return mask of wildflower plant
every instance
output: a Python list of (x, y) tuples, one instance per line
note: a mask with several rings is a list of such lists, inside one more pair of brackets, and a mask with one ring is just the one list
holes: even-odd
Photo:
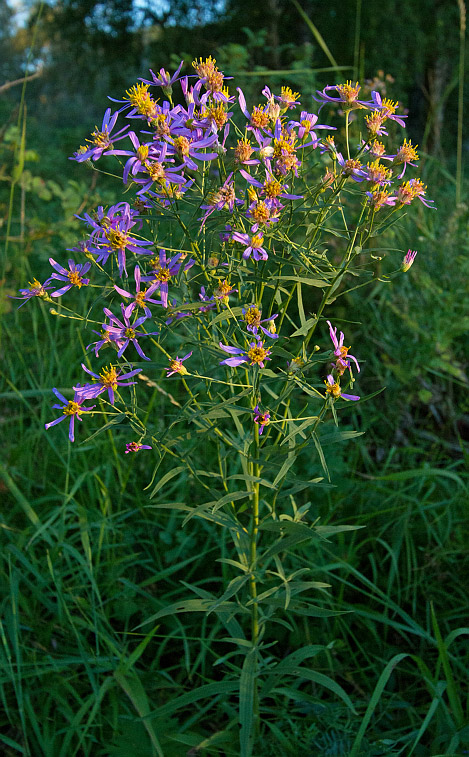
[[(161, 71), (129, 88), (113, 112), (107, 108), (101, 128), (70, 158), (96, 168), (99, 161), (121, 173), (125, 199), (110, 208), (100, 207), (83, 215), (83, 239), (78, 240), (67, 268), (51, 259), (54, 272), (44, 284), (34, 281), (19, 299), (52, 302), (51, 313), (82, 320), (85, 345), (92, 333), (99, 335), (76, 360), (93, 381), (73, 387), (73, 400), (53, 389), (63, 416), (45, 425), (47, 429), (70, 417), (69, 439), (75, 441), (75, 418), (95, 436), (101, 414), (107, 430), (114, 428), (123, 455), (138, 451), (145, 462), (150, 499), (158, 496), (167, 463), (171, 476), (190, 475), (198, 501), (156, 503), (181, 515), (183, 525), (195, 516), (228, 533), (232, 547), (222, 561), (233, 576), (218, 596), (194, 585), (191, 598), (141, 621), (145, 626), (168, 614), (194, 610), (218, 616), (234, 646), (228, 679), (239, 680), (240, 754), (250, 755), (263, 725), (264, 702), (274, 686), (312, 679), (353, 707), (348, 693), (333, 680), (300, 664), (318, 652), (310, 645), (279, 661), (275, 656), (275, 623), (287, 625), (286, 612), (315, 619), (335, 615), (327, 600), (327, 585), (292, 569), (292, 553), (353, 526), (323, 526), (318, 518), (324, 487), (331, 486), (323, 442), (332, 427), (360, 411), (366, 397), (355, 388), (367, 370), (360, 362), (360, 347), (345, 346), (354, 338), (351, 325), (334, 317), (334, 304), (349, 291), (408, 271), (417, 253), (409, 251), (389, 276), (378, 275), (372, 244), (415, 199), (431, 208), (422, 180), (408, 177), (419, 161), (416, 149), (405, 139), (385, 140), (406, 126), (397, 104), (381, 98), (377, 91), (364, 100), (359, 83), (329, 85), (312, 97), (283, 87), (278, 95), (265, 86), (261, 104), (248, 104), (241, 89), (234, 90), (213, 59), (194, 61), (191, 75)], [(138, 380), (142, 364), (152, 385), (167, 386), (183, 401), (169, 403), (164, 416), (148, 411), (148, 385)], [(316, 123), (323, 106), (339, 109), (345, 129)], [(81, 315), (76, 305), (82, 288), (95, 295), (92, 309)], [(334, 443), (353, 438), (361, 433), (349, 430), (333, 432)], [(211, 468), (200, 467), (201, 444), (205, 450)], [(101, 334), (90, 327), (102, 323)]]

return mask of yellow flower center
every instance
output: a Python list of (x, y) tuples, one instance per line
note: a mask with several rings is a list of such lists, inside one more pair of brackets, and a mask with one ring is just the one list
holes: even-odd
[(244, 315), (244, 319), (247, 324), (254, 327), (259, 327), (261, 318), (261, 313), (259, 309), (255, 307), (249, 307)]
[(265, 193), (268, 198), (273, 199), (280, 195), (283, 190), (282, 184), (278, 180), (273, 179), (273, 180), (264, 182), (264, 189)]
[(124, 249), (127, 245), (129, 240), (127, 235), (121, 231), (113, 228), (109, 228), (105, 233), (105, 235), (111, 246), (116, 250), (120, 250)]
[(241, 140), (238, 140), (237, 145), (235, 149), (235, 157), (236, 161), (241, 162), (248, 160), (253, 152), (253, 149), (249, 141), (245, 139)]
[(75, 415), (75, 414), (79, 415), (83, 413), (83, 411), (80, 406), (79, 403), (73, 401), (69, 401), (67, 406), (63, 409), (63, 414), (67, 416)]
[(147, 145), (142, 145), (138, 147), (137, 152), (137, 156), (140, 161), (143, 162), (148, 158), (149, 150), (149, 146)]
[(263, 110), (261, 106), (253, 108), (251, 115), (250, 121), (252, 126), (256, 128), (265, 128), (269, 123), (269, 114)]
[(341, 393), (341, 390), (339, 385), (336, 381), (333, 385), (330, 385), (326, 380), (326, 394), (330, 394), (331, 396), (335, 398), (340, 397)]
[(344, 103), (351, 104), (357, 99), (359, 92), (361, 88), (357, 81), (354, 86), (351, 81), (347, 81), (345, 85), (338, 85), (336, 88), (340, 96)]
[(104, 386), (108, 387), (113, 388), (117, 387), (117, 374), (116, 369), (111, 366), (107, 367), (109, 368), (104, 368), (100, 373), (101, 382)]
[(149, 84), (138, 83), (127, 90), (123, 99), (128, 99), (130, 103), (140, 114), (150, 118), (156, 115), (156, 103), (152, 98), (148, 91)]
[(144, 289), (137, 293), (136, 292), (135, 301), (138, 307), (145, 307), (145, 295), (148, 289)]
[(250, 361), (252, 365), (256, 363), (258, 364), (264, 361), (268, 354), (268, 351), (263, 348), (263, 346), (259, 347), (260, 346), (256, 346), (248, 350), (246, 354)]
[(188, 375), (188, 371), (180, 360), (175, 359), (170, 361), (170, 369), (175, 372), (176, 372), (181, 375)]
[(180, 157), (189, 156), (190, 144), (189, 140), (184, 136), (179, 136), (174, 139), (174, 146), (177, 153)]
[(165, 170), (162, 164), (157, 161), (152, 162), (148, 162), (145, 164), (145, 168), (150, 177), (154, 181), (163, 181), (165, 178)]
[(80, 289), (83, 284), (83, 282), (78, 272), (76, 271), (71, 271), (67, 273), (67, 276), (72, 284), (79, 287)]
[(103, 131), (98, 131), (97, 126), (95, 131), (93, 131), (91, 135), (93, 139), (90, 141), (94, 144), (99, 148), (103, 148), (111, 146), (109, 135), (107, 128)]
[(170, 280), (172, 276), (171, 272), (167, 267), (163, 268), (156, 261), (151, 265), (154, 269), (155, 278), (154, 280), (160, 283), (166, 282)]
[(252, 211), (252, 216), (257, 223), (265, 223), (270, 217), (270, 212), (268, 208), (263, 201), (259, 201), (255, 206)]
[(216, 60), (209, 56), (204, 62), (201, 57), (198, 62), (196, 59), (192, 63), (193, 68), (195, 69), (199, 77), (199, 78), (203, 78), (214, 72), (216, 69)]
[(134, 329), (129, 327), (130, 328), (125, 329), (124, 334), (124, 336), (130, 339), (134, 339), (136, 335), (136, 333)]

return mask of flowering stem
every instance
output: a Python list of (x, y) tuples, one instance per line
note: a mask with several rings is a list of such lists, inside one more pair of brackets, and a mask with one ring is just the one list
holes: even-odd
[(346, 113), (345, 130), (346, 140), (347, 156), (350, 161), (350, 157), (349, 136), (349, 116), (350, 112), (348, 109)]
[[(259, 526), (259, 481), (252, 481), (253, 500), (252, 507), (252, 517), (250, 537), (250, 593), (252, 602), (251, 607), (251, 639), (252, 647), (255, 648), (258, 642), (259, 634), (259, 624), (257, 594), (257, 586), (255, 574), (255, 567), (257, 556), (257, 541)], [(257, 427), (254, 423), (253, 434), (253, 451), (252, 474), (257, 480), (260, 475), (260, 466), (258, 462), (259, 448), (259, 436)], [(259, 706), (257, 682), (257, 677), (256, 675), (254, 686), (254, 696), (253, 705), (255, 728), (257, 734), (259, 730)]]

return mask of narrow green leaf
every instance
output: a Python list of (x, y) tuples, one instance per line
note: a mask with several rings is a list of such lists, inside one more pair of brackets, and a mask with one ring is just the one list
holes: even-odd
[(173, 478), (178, 475), (185, 470), (185, 466), (179, 466), (174, 468), (167, 473), (158, 481), (150, 495), (150, 499), (154, 498), (159, 491)]
[(164, 757), (158, 738), (152, 725), (148, 717), (150, 714), (150, 709), (147, 697), (144, 689), (140, 680), (136, 674), (127, 672), (117, 669), (114, 673), (114, 677), (124, 691), (130, 699), (139, 716), (143, 719), (144, 726), (148, 733), (153, 746), (157, 753), (158, 757)]
[(369, 723), (378, 703), (386, 685), (395, 667), (404, 659), (410, 655), (405, 653), (401, 653), (394, 656), (388, 663), (382, 673), (377, 683), (372, 695), (358, 732), (354, 741), (349, 757), (357, 757), (361, 754), (360, 749), (362, 741)]
[(239, 701), (239, 717), (241, 729), (240, 734), (240, 757), (251, 757), (252, 753), (254, 739), (255, 719), (255, 690), (257, 683), (257, 649), (251, 649), (247, 654), (244, 660), (240, 678)]
[[(162, 609), (133, 629), (137, 630), (145, 625), (161, 618), (185, 612), (202, 612), (206, 613), (212, 611), (217, 600), (204, 598), (192, 599), (176, 602)], [(233, 602), (226, 602), (217, 607), (217, 612), (231, 612), (239, 610), (238, 606)]]
[(305, 668), (298, 668), (292, 673), (301, 679), (310, 681), (328, 689), (338, 696), (350, 709), (355, 715), (356, 713), (353, 704), (350, 698), (343, 688), (327, 675)]

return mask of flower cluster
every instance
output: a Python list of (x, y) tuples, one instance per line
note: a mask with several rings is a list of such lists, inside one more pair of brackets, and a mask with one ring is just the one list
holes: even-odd
[[(19, 293), (24, 302), (37, 298), (57, 304), (74, 289), (96, 293), (94, 323), (103, 324), (97, 340), (87, 346), (97, 360), (102, 349), (110, 350), (114, 357), (106, 367), (92, 367), (87, 360), (81, 366), (93, 381), (74, 387), (74, 400), (67, 400), (54, 388), (63, 416), (46, 425), (46, 429), (70, 416), (70, 439), (74, 440), (74, 421), (94, 408), (83, 403), (91, 399), (118, 405), (137, 382), (132, 380), (143, 370), (127, 362), (128, 358), (145, 361), (157, 371), (161, 352), (170, 360), (160, 375), (162, 381), (177, 374), (184, 388), (202, 376), (184, 365), (195, 351), (220, 374), (219, 384), (229, 384), (233, 373), (220, 370), (219, 365), (242, 372), (255, 393), (250, 406), (259, 437), (278, 409), (260, 412), (261, 384), (267, 378), (301, 383), (308, 396), (322, 396), (328, 408), (332, 399), (358, 400), (358, 396), (342, 392), (341, 382), (361, 371), (357, 359), (344, 344), (344, 334), (327, 321), (333, 346), (323, 397), (307, 376), (309, 361), (306, 348), (334, 286), (334, 260), (309, 240), (328, 232), (320, 225), (328, 215), (338, 211), (341, 188), (352, 186), (351, 200), (342, 212), (347, 243), (340, 269), (343, 276), (375, 227), (416, 200), (431, 208), (422, 179), (403, 176), (418, 165), (417, 149), (407, 138), (388, 150), (383, 138), (406, 123), (398, 104), (372, 90), (368, 98), (362, 97), (359, 83), (328, 85), (311, 100), (312, 111), (301, 95), (284, 85), (277, 94), (264, 86), (260, 103), (249, 105), (241, 88), (230, 95), (229, 80), (211, 57), (194, 61), (190, 73), (182, 74), (183, 62), (172, 75), (163, 69), (137, 81), (104, 115), (102, 123), (70, 159), (80, 162), (119, 162), (126, 200), (82, 213), (83, 232), (66, 267), (51, 258), (52, 275), (42, 284), (36, 279)], [(335, 127), (319, 123), (316, 106), (337, 106), (347, 121), (345, 144), (337, 146), (342, 136), (325, 135)], [(301, 292), (311, 281), (325, 293), (316, 319), (306, 320)], [(364, 137), (352, 155), (348, 127), (359, 118)], [(355, 199), (359, 206), (358, 227), (344, 218)], [(314, 321), (302, 350), (295, 347), (294, 339)], [(417, 253), (408, 250), (400, 270), (409, 270)], [(128, 442), (126, 452), (151, 449), (140, 441)], [(228, 357), (217, 361), (218, 346)], [(239, 129), (239, 117), (246, 119)]]

